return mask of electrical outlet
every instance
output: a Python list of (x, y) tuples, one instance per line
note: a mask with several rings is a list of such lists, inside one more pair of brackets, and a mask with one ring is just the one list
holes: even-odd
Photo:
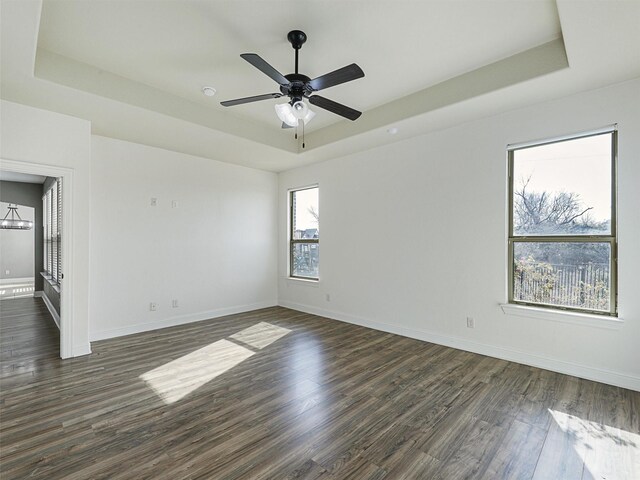
[(466, 319), (468, 329), (469, 328), (475, 328), (475, 321), (473, 317), (467, 317)]
[(5, 275), (10, 275), (10, 270), (5, 270)]
[(157, 198), (153, 197), (150, 200), (150, 205), (154, 207), (157, 206)]
[(177, 200), (173, 200), (171, 206), (173, 208), (177, 208), (178, 206), (178, 202)]
[(149, 307), (150, 311), (156, 311), (158, 307), (158, 305), (157, 303), (151, 302)]
[(173, 299), (172, 302), (172, 308), (178, 308), (178, 301), (177, 299)]

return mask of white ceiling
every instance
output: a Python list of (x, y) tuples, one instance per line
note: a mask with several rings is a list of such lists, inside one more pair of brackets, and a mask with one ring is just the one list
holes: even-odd
[[(640, 76), (640, 1), (539, 0), (337, 1), (170, 1), (2, 0), (2, 98), (91, 119), (94, 133), (274, 171), (364, 149), (494, 113)], [(300, 71), (314, 77), (356, 61), (364, 70), (366, 77), (322, 91), (322, 95), (365, 112), (353, 123), (320, 109), (307, 130), (307, 149), (302, 151), (291, 130), (281, 130), (271, 100), (228, 108), (219, 106), (221, 100), (278, 91), (275, 82), (240, 58), (240, 53), (256, 52), (284, 74), (293, 71), (293, 52), (285, 33), (295, 28), (305, 30), (309, 39), (300, 52)], [(219, 90), (215, 97), (204, 97), (199, 90), (206, 84)], [(390, 125), (399, 126), (400, 133), (392, 137), (385, 133)]]
[[(235, 107), (227, 111), (218, 103), (222, 100), (279, 91), (275, 82), (239, 57), (244, 52), (257, 53), (285, 75), (294, 71), (294, 51), (285, 36), (291, 29), (302, 29), (309, 37), (300, 52), (300, 71), (313, 78), (356, 61), (365, 72), (366, 78), (326, 90), (322, 94), (366, 111), (445, 80), (560, 37), (560, 25), (554, 1), (522, 2), (492, 2), (464, 1), (430, 2), (244, 1), (233, 0), (220, 2), (187, 1), (179, 2), (150, 2), (114, 1), (44, 2), (38, 47), (194, 102), (221, 113), (260, 123), (276, 131), (280, 126), (274, 112), (275, 100)], [(319, 111), (309, 127), (310, 131), (342, 120), (327, 111)], [(203, 85), (213, 85), (219, 94), (213, 98), (206, 97), (200, 92)]]
[(24, 183), (43, 184), (47, 178), (44, 176), (36, 175), (14, 172), (0, 170), (0, 181), (6, 181)]

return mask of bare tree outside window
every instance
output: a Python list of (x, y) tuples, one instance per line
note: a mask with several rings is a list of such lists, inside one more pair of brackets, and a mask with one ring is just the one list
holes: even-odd
[(519, 185), (514, 191), (513, 207), (514, 223), (514, 232), (525, 234), (556, 234), (569, 233), (584, 234), (605, 233), (609, 231), (609, 221), (596, 222), (590, 212), (594, 207), (585, 205), (579, 193), (562, 191), (554, 193), (545, 191), (539, 192), (529, 191), (528, 187), (531, 181), (531, 175), (527, 178), (520, 180)]

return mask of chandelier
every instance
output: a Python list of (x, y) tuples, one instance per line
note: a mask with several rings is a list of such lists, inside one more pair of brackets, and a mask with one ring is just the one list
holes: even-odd
[(21, 218), (17, 211), (17, 205), (13, 206), (9, 203), (8, 211), (2, 221), (0, 221), (0, 229), (9, 229), (26, 230), (30, 230), (33, 226), (33, 222), (31, 221), (21, 219)]

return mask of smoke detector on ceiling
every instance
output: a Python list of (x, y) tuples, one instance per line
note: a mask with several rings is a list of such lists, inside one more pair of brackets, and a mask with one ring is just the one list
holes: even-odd
[(204, 86), (202, 89), (202, 93), (206, 96), (211, 97), (215, 95), (216, 93), (216, 89), (212, 87), (208, 86)]

